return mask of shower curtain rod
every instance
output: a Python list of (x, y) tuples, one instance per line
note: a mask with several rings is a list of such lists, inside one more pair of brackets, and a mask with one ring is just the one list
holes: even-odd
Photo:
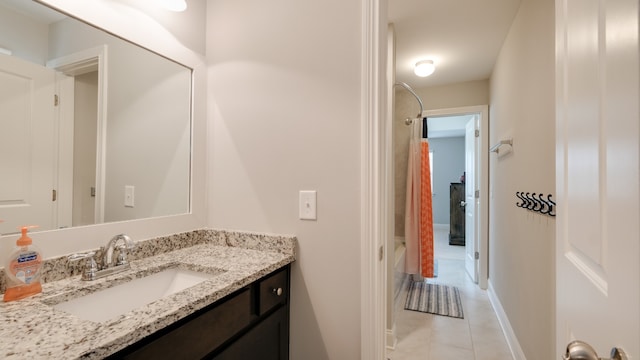
[[(423, 102), (413, 89), (407, 84), (403, 82), (397, 82), (393, 85), (396, 86), (401, 86), (403, 87), (411, 93), (417, 100), (420, 106), (420, 112), (417, 116), (418, 119), (422, 119), (422, 114), (424, 110)], [(406, 119), (405, 122), (406, 125), (410, 125), (412, 123), (413, 119)]]

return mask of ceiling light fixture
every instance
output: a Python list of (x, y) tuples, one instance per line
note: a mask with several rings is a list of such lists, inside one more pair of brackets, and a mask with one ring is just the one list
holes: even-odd
[(424, 60), (417, 62), (415, 65), (414, 71), (417, 76), (421, 77), (425, 77), (431, 75), (435, 70), (435, 66), (433, 60)]
[(186, 0), (161, 0), (160, 2), (165, 9), (176, 12), (180, 12), (185, 11), (187, 7)]

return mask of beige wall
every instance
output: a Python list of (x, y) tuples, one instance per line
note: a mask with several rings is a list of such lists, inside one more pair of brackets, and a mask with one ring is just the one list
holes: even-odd
[[(209, 83), (210, 153), (210, 227), (290, 234), (298, 236), (298, 259), (293, 265), (291, 287), (291, 359), (360, 359), (360, 220), (361, 38), (361, 3), (340, 0), (264, 2), (260, 0), (209, 0), (207, 4), (207, 54)], [(317, 190), (318, 221), (298, 220), (298, 194), (299, 190)]]
[[(396, 87), (395, 96), (395, 106), (393, 124), (394, 171), (395, 205), (395, 236), (404, 237), (404, 223), (406, 188), (406, 179), (408, 154), (409, 128), (403, 121), (408, 117), (414, 118), (420, 111), (418, 102), (408, 91), (401, 87)], [(456, 84), (414, 89), (422, 100), (426, 110), (431, 110), (489, 104), (489, 80), (481, 80)]]
[(555, 184), (554, 23), (554, 0), (524, 0), (501, 51), (491, 79), (490, 134), (490, 145), (506, 137), (513, 137), (513, 152), (500, 158), (495, 154), (490, 154), (490, 219), (489, 252), (490, 265), (489, 280), (506, 314), (527, 359), (547, 359), (558, 358), (553, 352), (554, 326), (554, 261), (555, 219), (515, 207), (515, 191), (541, 192), (554, 194)]

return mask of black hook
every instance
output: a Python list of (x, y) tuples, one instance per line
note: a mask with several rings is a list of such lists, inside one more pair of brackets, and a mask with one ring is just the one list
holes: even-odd
[(552, 199), (551, 201), (552, 194), (550, 194), (547, 196), (547, 200), (549, 204), (549, 209), (546, 214), (551, 215), (549, 216), (555, 217), (556, 215), (556, 213), (554, 211), (554, 206), (556, 206), (556, 204)]
[(539, 212), (542, 207), (542, 203), (536, 198), (536, 193), (533, 193), (532, 196), (531, 196), (534, 203), (533, 207), (531, 209), (532, 211)]
[[(531, 193), (527, 193), (523, 195), (528, 199), (526, 200), (530, 202), (527, 205), (527, 209), (529, 210), (533, 210), (533, 209), (536, 205), (536, 204), (533, 200), (529, 194)], [(534, 195), (537, 193), (533, 193)]]
[(539, 200), (541, 204), (541, 208), (538, 211), (542, 214), (548, 214), (549, 208), (550, 208), (550, 204), (545, 200), (543, 198), (544, 196), (541, 192), (538, 196), (538, 200)]
[(522, 201), (518, 203), (517, 201), (516, 206), (520, 207), (524, 207), (523, 206), (524, 199), (520, 196), (520, 192), (518, 190), (516, 193), (516, 197), (517, 197)]
[(524, 200), (523, 208), (528, 209), (531, 202), (530, 201), (529, 197), (526, 195), (529, 193), (523, 193), (525, 192), (521, 193), (521, 194)]

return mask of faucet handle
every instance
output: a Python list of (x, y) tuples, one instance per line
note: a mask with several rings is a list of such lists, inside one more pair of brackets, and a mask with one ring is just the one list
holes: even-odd
[(81, 253), (76, 253), (68, 256), (67, 259), (71, 262), (79, 261), (80, 260), (89, 258), (93, 258), (94, 254), (95, 256), (96, 251), (87, 251), (89, 252)]
[(70, 255), (67, 258), (69, 262), (74, 262), (79, 261), (84, 259), (88, 259), (84, 270), (82, 274), (82, 280), (91, 280), (95, 279), (96, 274), (98, 270), (98, 266), (95, 260), (94, 256), (96, 252), (94, 251), (90, 251), (83, 253), (78, 253)]
[(128, 263), (127, 258), (127, 249), (132, 249), (133, 247), (122, 244), (122, 245), (115, 246), (118, 251), (118, 256), (116, 262), (116, 266), (125, 265)]

